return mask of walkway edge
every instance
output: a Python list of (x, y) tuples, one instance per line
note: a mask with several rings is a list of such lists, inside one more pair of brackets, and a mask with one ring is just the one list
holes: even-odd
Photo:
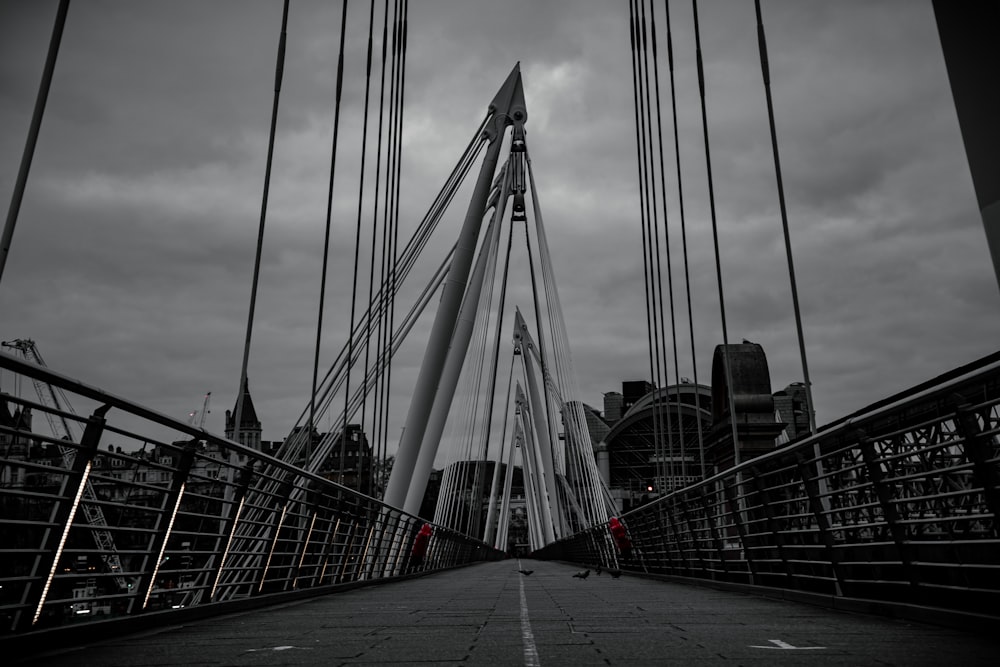
[[(622, 569), (622, 574), (649, 579), (743, 593), (786, 601), (802, 603), (847, 612), (879, 616), (950, 628), (980, 634), (1000, 633), (1000, 616), (990, 616), (947, 609), (902, 603), (827, 595), (796, 590), (695, 578)], [(555, 561), (579, 567), (588, 567), (586, 563)]]
[(447, 568), (440, 568), (390, 577), (337, 584), (301, 590), (267, 594), (236, 600), (204, 604), (176, 610), (165, 610), (72, 626), (65, 626), (5, 637), (0, 637), (0, 653), (15, 663), (30, 659), (40, 654), (63, 650), (76, 646), (89, 645), (131, 634), (152, 631), (161, 631), (207, 618), (253, 611), (265, 607), (298, 603), (314, 597), (335, 594), (358, 588), (384, 584), (389, 584), (480, 564), (476, 562)]

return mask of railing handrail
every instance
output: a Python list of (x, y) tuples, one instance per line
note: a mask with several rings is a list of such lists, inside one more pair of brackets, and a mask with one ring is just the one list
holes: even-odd
[[(774, 460), (787, 456), (792, 452), (805, 449), (845, 434), (860, 430), (863, 425), (902, 407), (922, 403), (928, 398), (945, 394), (977, 377), (1000, 370), (1000, 351), (959, 368), (970, 370), (948, 378), (940, 384), (928, 386), (933, 380), (917, 386), (922, 388), (915, 392), (901, 392), (899, 399), (888, 403), (881, 401), (821, 428), (818, 432), (721, 471), (696, 483), (660, 496), (653, 503), (669, 502), (698, 489), (716, 484), (721, 480), (766, 464)], [(623, 518), (642, 509), (641, 507), (622, 514)]]
[[(193, 438), (221, 445), (283, 470), (342, 491), (364, 495), (360, 492), (267, 454), (204, 429), (199, 428), (127, 399), (53, 370), (19, 358), (11, 354), (0, 351), (0, 368), (43, 382), (56, 386), (84, 397), (115, 408), (157, 424), (189, 435)], [(408, 516), (412, 515), (377, 498), (371, 498), (387, 507)]]
[[(373, 580), (385, 580), (502, 557), (502, 552), (474, 537), (435, 524), (319, 474), (24, 359), (0, 351), (0, 368), (79, 399), (91, 414), (64, 414), (77, 422), (84, 432), (67, 440), (38, 433), (29, 419), (0, 428), (5, 448), (0, 454), (5, 516), (17, 516), (27, 521), (0, 520), (0, 556), (8, 574), (0, 605), (0, 637), (86, 622), (107, 616), (123, 619), (152, 610), (164, 611), (291, 591)], [(24, 414), (62, 415), (65, 410), (4, 393), (0, 398)], [(105, 452), (99, 448), (111, 433), (143, 444), (142, 450)], [(51, 459), (51, 450), (35, 444), (55, 445), (63, 456), (36, 466), (35, 459)], [(118, 460), (135, 462), (124, 476), (115, 471)], [(143, 456), (147, 445), (153, 445), (156, 456)]]
[(1000, 431), (1000, 354), (991, 355), (854, 413), (818, 433), (721, 472), (704, 481), (642, 505), (604, 525), (568, 536), (536, 552), (536, 557), (624, 569), (637, 574), (707, 581), (828, 604), (923, 619), (930, 613), (950, 622), (1000, 622), (1000, 588), (996, 555), (1000, 546), (1000, 463), (996, 449)]

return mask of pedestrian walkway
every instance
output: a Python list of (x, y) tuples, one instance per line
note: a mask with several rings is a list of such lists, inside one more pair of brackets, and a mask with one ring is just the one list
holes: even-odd
[[(395, 583), (383, 584), (245, 613), (229, 615), (66, 650), (29, 661), (37, 666), (88, 665), (125, 666), (152, 665), (474, 665), (760, 665), (996, 665), (1000, 641), (963, 632), (693, 586), (591, 572), (585, 580), (571, 576), (579, 570), (563, 563), (510, 560), (473, 566)], [(533, 572), (527, 577), (518, 572), (519, 567)]]

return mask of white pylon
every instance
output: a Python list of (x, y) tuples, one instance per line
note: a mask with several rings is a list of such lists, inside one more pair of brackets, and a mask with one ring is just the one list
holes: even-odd
[[(490, 105), (492, 120), (486, 131), (489, 144), (473, 193), (457, 243), (450, 270), (442, 288), (442, 294), (407, 416), (406, 422), (384, 498), (385, 503), (414, 514), (419, 512), (420, 498), (414, 501), (409, 489), (414, 480), (414, 472), (432, 408), (445, 365), (447, 353), (459, 314), (460, 305), (465, 293), (479, 234), (496, 168), (503, 138), (508, 126), (522, 126), (527, 119), (519, 63), (514, 68)], [(426, 478), (419, 482), (426, 485)]]

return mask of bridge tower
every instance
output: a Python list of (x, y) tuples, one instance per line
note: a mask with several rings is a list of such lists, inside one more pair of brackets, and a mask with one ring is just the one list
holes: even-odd
[(489, 106), (491, 120), (484, 131), (484, 137), (489, 143), (457, 243), (453, 260), (442, 290), (442, 294), (407, 416), (393, 468), (384, 497), (386, 503), (414, 514), (418, 512), (430, 469), (416, 470), (418, 457), (423, 447), (436, 447), (437, 443), (426, 443), (424, 437), (437, 394), (442, 391), (453, 391), (459, 377), (445, 377), (445, 363), (451, 346), (462, 344), (454, 337), (464, 294), (468, 285), (474, 256), (484, 215), (490, 206), (489, 197), (506, 129), (511, 126), (522, 133), (527, 116), (519, 63), (513, 69)]

